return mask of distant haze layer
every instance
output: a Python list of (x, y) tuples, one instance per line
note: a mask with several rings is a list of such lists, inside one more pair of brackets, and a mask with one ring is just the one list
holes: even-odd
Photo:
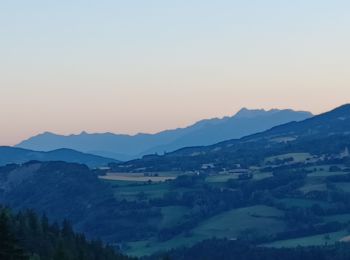
[(119, 135), (111, 133), (97, 134), (90, 134), (83, 132), (78, 135), (72, 135), (64, 136), (46, 132), (23, 141), (16, 147), (40, 151), (49, 151), (64, 148), (68, 148), (76, 150), (119, 160), (128, 160), (152, 153), (168, 153), (183, 147), (208, 145), (227, 140), (238, 138), (263, 131), (275, 126), (293, 121), (300, 121), (312, 117), (311, 113), (302, 111), (284, 110), (251, 110), (244, 108), (233, 116), (220, 119), (216, 118), (212, 119), (202, 120), (188, 127), (164, 131), (156, 134), (139, 134), (134, 136), (126, 135)]

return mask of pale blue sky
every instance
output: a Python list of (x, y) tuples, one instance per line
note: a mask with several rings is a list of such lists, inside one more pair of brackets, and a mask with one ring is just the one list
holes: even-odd
[(45, 131), (67, 134), (81, 131), (126, 133), (151, 132), (187, 125), (199, 119), (233, 114), (243, 106), (254, 108), (291, 108), (309, 110), (317, 114), (350, 100), (350, 32), (350, 2), (335, 0), (253, 0), (249, 1), (207, 0), (142, 0), (107, 1), (69, 0), (1, 0), (0, 5), (0, 117), (4, 125), (0, 130), (0, 144), (13, 144), (26, 137)]

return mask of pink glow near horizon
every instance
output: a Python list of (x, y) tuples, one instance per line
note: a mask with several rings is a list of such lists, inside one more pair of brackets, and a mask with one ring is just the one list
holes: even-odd
[(301, 0), (287, 1), (268, 0), (264, 1), (192, 0), (184, 1), (164, 1), (156, 0), (140, 2), (137, 6), (129, 1), (102, 0), (89, 3), (82, 1), (37, 2), (25, 1), (20, 5), (11, 0), (3, 4), (0, 15), (0, 62), (0, 145), (13, 145), (31, 136), (47, 131), (63, 134), (86, 132), (106, 132), (134, 134), (140, 132), (154, 133), (162, 130), (186, 126), (205, 118), (230, 116), (243, 107), (254, 108), (288, 108), (311, 111), (316, 114), (329, 110), (350, 101), (350, 54), (349, 15), (350, 1)]

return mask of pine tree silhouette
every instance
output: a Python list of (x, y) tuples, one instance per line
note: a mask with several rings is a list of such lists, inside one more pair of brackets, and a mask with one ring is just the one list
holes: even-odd
[(14, 260), (29, 259), (29, 257), (25, 255), (24, 251), (21, 248), (18, 244), (18, 242), (15, 237), (12, 233), (10, 228), (9, 219), (5, 212), (4, 211), (0, 213), (0, 259), (3, 260)]

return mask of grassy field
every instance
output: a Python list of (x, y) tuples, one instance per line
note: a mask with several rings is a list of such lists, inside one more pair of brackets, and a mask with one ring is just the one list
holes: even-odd
[[(232, 174), (225, 174), (211, 175), (206, 178), (206, 182), (210, 183), (211, 184), (221, 184), (226, 182), (230, 179), (238, 179), (240, 173), (236, 173)], [(257, 171), (253, 173), (253, 179), (255, 180), (259, 180), (273, 176), (271, 172), (261, 172)]]
[(122, 181), (142, 182), (150, 182), (148, 181), (155, 182), (164, 182), (168, 180), (172, 180), (176, 178), (177, 177), (168, 173), (160, 174), (156, 174), (159, 176), (157, 176), (150, 174), (150, 176), (145, 176), (144, 174), (126, 173), (107, 173), (107, 175), (98, 177), (101, 179), (107, 180)]
[(208, 176), (205, 181), (211, 184), (218, 183), (224, 183), (230, 179), (237, 179), (238, 177), (237, 175), (233, 174), (222, 174), (218, 175), (214, 175)]
[(331, 244), (335, 243), (348, 236), (349, 234), (348, 232), (344, 230), (344, 231), (335, 232), (331, 233), (327, 233), (313, 236), (309, 236), (293, 239), (284, 240), (278, 241), (271, 243), (265, 244), (262, 246), (273, 247), (278, 247), (276, 248), (287, 247), (308, 246), (315, 246), (320, 245)]
[[(243, 232), (257, 232), (257, 235), (270, 234), (281, 231), (285, 228), (285, 224), (281, 221), (277, 219), (282, 216), (283, 212), (271, 207), (270, 207), (260, 205), (228, 211), (204, 221), (195, 228), (184, 234), (179, 235), (167, 241), (162, 242), (155, 240), (140, 241), (128, 243), (129, 249), (125, 252), (134, 256), (148, 255), (161, 250), (167, 250), (175, 247), (186, 246), (190, 246), (203, 240), (213, 238), (213, 237), (234, 239)], [(184, 207), (166, 207), (161, 209), (165, 216), (160, 225), (165, 225), (176, 222), (176, 221), (189, 211)]]
[(278, 219), (279, 217), (283, 216), (283, 212), (271, 207), (259, 205), (257, 206), (247, 207), (228, 211), (213, 217), (205, 221), (193, 230), (193, 234), (208, 238), (213, 237), (218, 237), (235, 238), (247, 230), (256, 232), (257, 235), (263, 235), (275, 233), (284, 230), (285, 226), (284, 222)]
[(127, 181), (115, 181), (107, 180), (113, 188), (114, 194), (117, 199), (125, 199), (131, 201), (137, 200), (142, 192), (146, 198), (156, 198), (161, 197), (170, 190), (170, 184), (165, 182), (157, 183), (138, 183)]
[(315, 200), (303, 199), (287, 198), (283, 198), (285, 199), (281, 199), (277, 200), (277, 202), (282, 204), (286, 207), (289, 208), (294, 207), (298, 207), (302, 208), (311, 207), (316, 204), (317, 205), (321, 206), (323, 208), (331, 208), (332, 205), (330, 203), (323, 201)]
[(289, 154), (285, 154), (269, 157), (265, 159), (265, 163), (269, 162), (273, 162), (272, 163), (276, 160), (282, 160), (290, 158), (293, 158), (293, 162), (303, 162), (312, 157), (309, 153), (287, 153)]
[(350, 193), (350, 183), (348, 182), (339, 182), (341, 183), (336, 183), (335, 186), (339, 189), (345, 192), (346, 192)]
[(324, 217), (324, 221), (327, 222), (337, 221), (341, 223), (346, 223), (350, 222), (350, 214), (340, 214), (336, 215), (328, 216)]
[[(202, 220), (195, 225), (192, 229), (186, 230), (166, 241), (161, 241), (155, 236), (146, 240), (128, 242), (125, 252), (133, 256), (142, 256), (183, 246), (191, 246), (201, 241), (215, 237), (220, 238), (234, 239), (238, 237), (255, 238), (273, 235), (288, 229), (284, 212), (276, 208), (263, 205), (256, 205), (247, 207), (230, 210)], [(138, 174), (126, 175), (120, 174), (114, 178), (104, 178), (105, 181), (111, 184), (116, 198), (132, 201), (143, 199), (159, 198), (170, 192), (180, 193), (187, 191), (195, 192), (198, 187), (177, 187), (168, 182), (161, 180), (149, 182), (145, 179), (154, 178), (175, 178), (171, 173), (162, 175), (149, 177)], [(263, 245), (271, 247), (288, 247), (331, 244), (343, 239), (350, 239), (348, 232), (344, 231), (329, 233), (279, 241)], [(306, 194), (313, 191), (326, 191), (328, 187), (325, 182), (326, 177), (338, 174), (344, 174), (344, 172), (329, 172), (329, 165), (320, 165), (308, 168), (313, 171), (307, 175), (302, 187), (296, 188), (297, 194)], [(154, 225), (160, 229), (175, 226), (195, 210), (184, 206), (169, 205), (159, 208), (163, 217), (156, 219)], [(325, 209), (331, 209), (335, 206), (326, 201), (315, 200), (306, 198), (289, 198), (287, 194), (284, 198), (273, 198), (281, 208), (289, 208), (294, 207), (309, 208), (316, 204)], [(218, 174), (208, 176), (205, 180), (208, 185), (224, 189), (228, 187), (226, 183), (229, 179), (237, 179), (239, 174)], [(345, 224), (350, 222), (350, 214), (341, 214), (319, 218), (323, 223), (337, 221)], [(268, 158), (273, 160), (293, 157), (294, 161), (303, 161), (311, 156), (305, 153), (299, 154), (286, 154), (281, 156)], [(260, 172), (258, 168), (253, 170), (253, 181), (268, 178), (273, 176), (271, 172)], [(333, 183), (336, 188), (345, 192), (350, 192), (350, 183)]]
[[(307, 175), (304, 186), (299, 189), (299, 190), (305, 194), (309, 192), (316, 191), (325, 191), (327, 190), (327, 186), (325, 180), (329, 176), (345, 174), (343, 171), (335, 172), (330, 172), (329, 170), (330, 166), (318, 166), (316, 167), (308, 167), (307, 170), (311, 170), (312, 172)], [(340, 189), (346, 192), (350, 192), (350, 187), (349, 183), (339, 183), (335, 184), (335, 186)]]
[(253, 177), (254, 180), (259, 180), (271, 177), (273, 176), (272, 172), (258, 172), (254, 174)]
[(115, 188), (115, 187), (132, 186), (136, 184), (137, 185), (141, 185), (140, 183), (136, 183), (132, 181), (121, 181), (115, 180), (101, 179), (100, 177), (100, 180), (111, 185), (111, 186)]
[(327, 187), (325, 183), (319, 183), (315, 184), (307, 184), (300, 188), (299, 190), (305, 194), (312, 191), (323, 191), (327, 190)]
[(180, 221), (184, 216), (185, 214), (189, 213), (190, 209), (186, 207), (180, 206), (170, 206), (166, 207), (162, 207), (161, 209), (161, 212), (163, 216), (161, 223), (159, 224), (161, 228), (162, 227), (168, 227), (173, 225)]
[[(308, 167), (305, 169), (310, 170), (314, 172), (308, 174), (308, 177), (326, 177), (336, 175), (346, 174), (346, 173), (342, 171), (336, 172), (330, 172), (330, 166), (328, 165), (320, 165), (322, 166)], [(338, 165), (337, 166), (341, 167), (344, 165)]]
[(206, 237), (194, 236), (190, 236), (180, 235), (173, 238), (173, 239), (162, 242), (158, 241), (154, 239), (153, 240), (139, 241), (128, 243), (128, 247), (130, 247), (124, 252), (129, 255), (138, 257), (148, 255), (150, 255), (159, 251), (165, 251), (174, 248), (182, 247), (187, 246), (191, 246), (197, 243), (206, 239)]

